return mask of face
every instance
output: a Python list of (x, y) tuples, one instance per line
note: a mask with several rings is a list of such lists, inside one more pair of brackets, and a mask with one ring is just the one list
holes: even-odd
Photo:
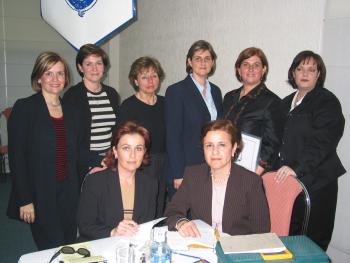
[(199, 50), (194, 53), (194, 54), (192, 58), (187, 60), (189, 64), (192, 68), (192, 73), (194, 77), (207, 78), (207, 77), (211, 70), (214, 64), (214, 62), (209, 51), (207, 50)]
[(126, 134), (121, 137), (117, 146), (113, 148), (114, 155), (117, 160), (118, 158), (118, 172), (124, 172), (133, 173), (141, 166), (146, 149), (145, 148), (145, 143), (144, 139), (141, 135), (137, 134)]
[(205, 159), (207, 163), (211, 168), (212, 171), (220, 172), (221, 171), (227, 171), (228, 168), (230, 170), (232, 157), (234, 156), (237, 146), (237, 144), (232, 145), (231, 137), (228, 133), (224, 131), (217, 130), (215, 131), (209, 131), (204, 138), (203, 142), (204, 152)]
[(258, 56), (254, 55), (254, 56), (244, 60), (243, 61), (238, 69), (238, 71), (241, 77), (243, 84), (248, 85), (254, 86), (258, 85), (261, 81), (263, 74), (265, 74), (266, 70), (266, 66), (263, 66), (261, 60)]
[(141, 93), (143, 93), (149, 95), (154, 95), (159, 86), (160, 81), (157, 72), (152, 68), (148, 68), (150, 69), (145, 69), (140, 72), (137, 76), (137, 78), (135, 81), (136, 86), (138, 86), (140, 94)]
[(315, 61), (311, 58), (300, 63), (298, 67), (294, 70), (293, 77), (294, 75), (295, 82), (299, 90), (306, 91), (308, 91), (307, 92), (311, 90), (315, 87), (320, 74), (320, 73), (317, 69), (317, 65)]
[(44, 94), (59, 95), (64, 88), (65, 84), (65, 70), (64, 65), (62, 62), (58, 62), (55, 64), (46, 71), (44, 73), (38, 80), (38, 83), (42, 84), (41, 85), (43, 95)]
[(84, 74), (84, 80), (94, 83), (99, 83), (104, 73), (104, 66), (103, 62), (102, 57), (94, 55), (90, 55), (84, 59), (82, 65), (78, 64), (78, 67), (80, 71)]

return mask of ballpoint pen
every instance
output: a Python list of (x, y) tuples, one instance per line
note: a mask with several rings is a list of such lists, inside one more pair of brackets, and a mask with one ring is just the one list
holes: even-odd
[(208, 261), (197, 256), (190, 255), (181, 253), (174, 251), (172, 251), (172, 254), (174, 254), (186, 257), (197, 259), (198, 261), (195, 262), (206, 262), (210, 263)]
[(217, 241), (220, 241), (220, 233), (218, 228), (218, 224), (216, 224), (215, 227), (214, 233)]

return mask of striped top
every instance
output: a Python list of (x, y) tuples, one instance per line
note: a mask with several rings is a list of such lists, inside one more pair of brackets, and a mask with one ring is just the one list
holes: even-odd
[(56, 170), (56, 181), (62, 181), (67, 178), (68, 174), (67, 163), (68, 163), (67, 156), (67, 146), (66, 133), (64, 125), (64, 116), (56, 118), (51, 116), (53, 123), (56, 135), (56, 158), (55, 162)]
[(121, 186), (121, 190), (123, 209), (124, 219), (132, 220), (134, 210), (134, 206), (135, 188), (135, 184), (131, 184), (133, 185), (125, 185)]
[(109, 150), (111, 145), (112, 129), (116, 123), (116, 116), (113, 111), (111, 104), (106, 92), (102, 91), (98, 93), (93, 93), (87, 90), (87, 96), (90, 109), (91, 113), (91, 126), (90, 149), (92, 151), (97, 152), (102, 155), (103, 155)]

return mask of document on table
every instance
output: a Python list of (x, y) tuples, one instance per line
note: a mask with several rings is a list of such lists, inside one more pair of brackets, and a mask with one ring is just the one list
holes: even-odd
[(170, 248), (174, 250), (188, 250), (190, 247), (195, 248), (214, 248), (216, 241), (214, 230), (211, 226), (201, 220), (193, 220), (193, 221), (196, 225), (201, 235), (200, 237), (183, 237), (176, 231), (168, 231), (167, 234), (167, 241)]
[(240, 253), (274, 253), (284, 251), (286, 248), (282, 242), (279, 238), (276, 233), (266, 233), (262, 234), (243, 235), (233, 236), (225, 236), (220, 239), (221, 246), (225, 254)]
[(153, 226), (155, 225), (166, 218), (167, 217), (162, 217), (157, 219), (156, 219), (139, 225), (139, 229), (137, 233), (132, 239), (137, 240), (146, 241), (150, 240), (151, 237), (150, 237)]
[(255, 172), (256, 167), (260, 150), (261, 140), (261, 138), (246, 133), (242, 133), (243, 148), (242, 151), (238, 157), (236, 161), (236, 163), (242, 166), (251, 171)]

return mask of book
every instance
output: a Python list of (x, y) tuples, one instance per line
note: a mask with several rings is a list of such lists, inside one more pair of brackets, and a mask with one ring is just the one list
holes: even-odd
[(261, 257), (266, 261), (274, 260), (291, 259), (293, 258), (293, 254), (287, 249), (284, 250), (280, 252), (270, 253), (260, 253)]
[(275, 253), (280, 252), (286, 250), (286, 247), (275, 233), (265, 233), (261, 234), (244, 235), (230, 236), (225, 236), (221, 237), (220, 242), (223, 250), (225, 254), (238, 253)]
[(105, 257), (99, 256), (90, 256), (92, 257), (78, 258), (67, 260), (63, 261), (66, 263), (107, 263), (107, 259)]
[(135, 236), (134, 235), (131, 239), (133, 240), (140, 241), (147, 241), (151, 240), (151, 232), (153, 227), (158, 223), (166, 218), (167, 217), (162, 217), (157, 219), (141, 224), (139, 224), (139, 229)]

